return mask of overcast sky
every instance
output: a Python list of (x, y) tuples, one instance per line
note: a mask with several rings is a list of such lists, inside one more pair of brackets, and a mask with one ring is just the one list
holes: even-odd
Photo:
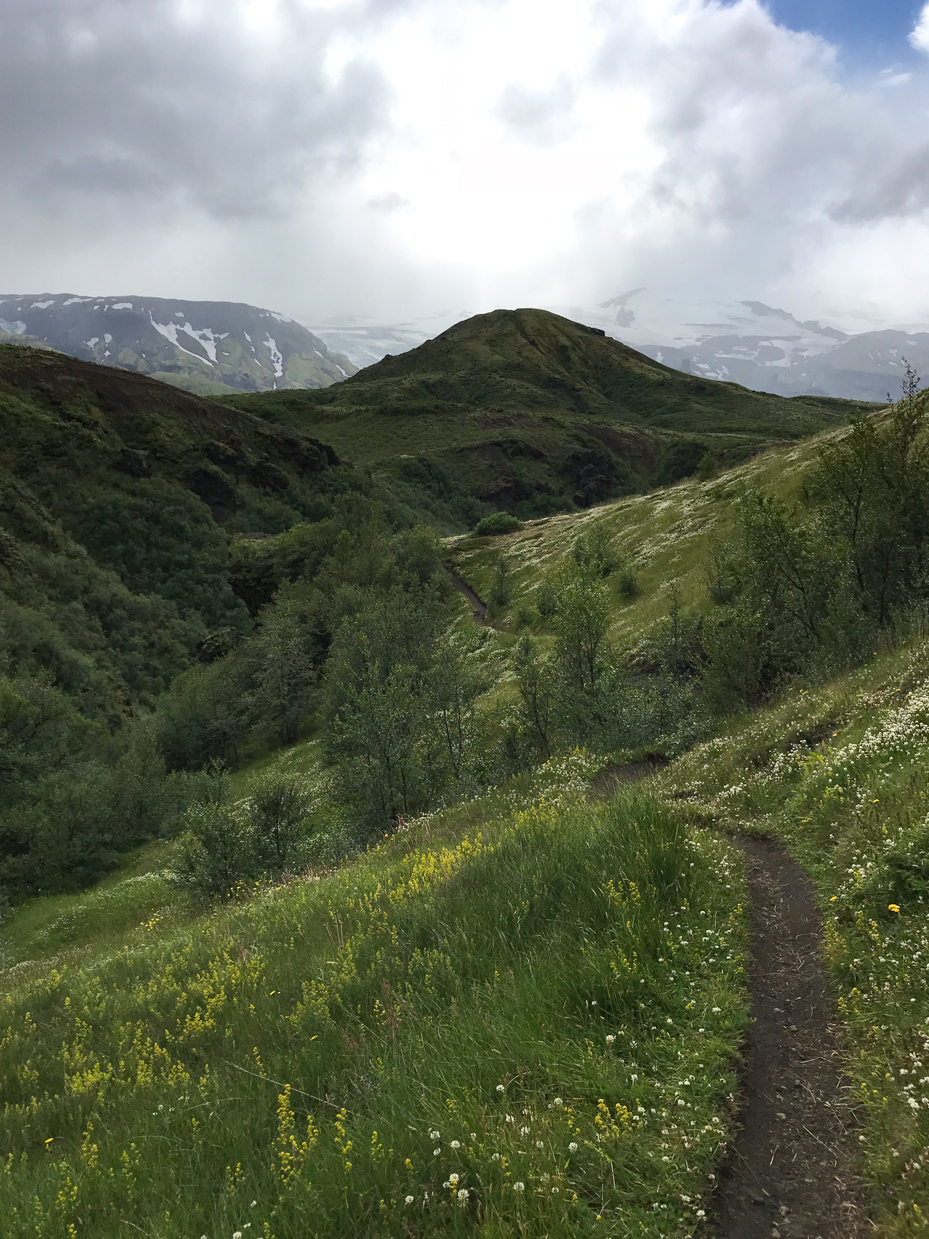
[(348, 313), (392, 322), (411, 315), (531, 304), (588, 305), (642, 284), (690, 298), (755, 298), (852, 329), (929, 322), (929, 7), (903, 0), (434, 0), (0, 0), (0, 291), (140, 294), (249, 301), (311, 321)]

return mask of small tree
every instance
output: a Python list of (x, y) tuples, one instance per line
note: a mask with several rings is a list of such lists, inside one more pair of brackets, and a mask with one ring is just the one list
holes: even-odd
[(302, 848), (312, 830), (312, 825), (309, 820), (310, 800), (303, 782), (296, 776), (273, 773), (264, 777), (253, 786), (248, 801), (248, 825), (257, 868), (263, 872), (280, 873), (292, 868), (299, 861)]
[(533, 746), (542, 759), (546, 759), (552, 755), (557, 709), (555, 677), (550, 663), (539, 656), (535, 642), (529, 636), (522, 636), (516, 648), (514, 666), (521, 704), (521, 720), (531, 739)]

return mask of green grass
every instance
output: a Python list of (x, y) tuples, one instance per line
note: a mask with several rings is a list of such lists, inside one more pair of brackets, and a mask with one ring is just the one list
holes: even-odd
[(633, 569), (640, 589), (636, 598), (623, 599), (613, 579), (614, 603), (611, 633), (620, 644), (631, 648), (666, 618), (675, 595), (683, 607), (707, 608), (706, 573), (714, 541), (724, 547), (736, 529), (737, 499), (747, 486), (771, 487), (788, 500), (796, 497), (821, 440), (817, 438), (795, 445), (775, 448), (713, 480), (704, 482), (688, 480), (646, 495), (633, 496), (577, 514), (569, 514), (528, 522), (521, 531), (485, 539), (467, 535), (447, 540), (449, 561), (484, 600), (489, 597), (496, 563), (501, 556), (509, 562), (513, 600), (500, 611), (494, 623), (510, 634), (519, 629), (518, 612), (537, 605), (539, 590), (581, 534), (602, 525), (617, 556)]
[(876, 1236), (923, 1235), (929, 1226), (929, 1062), (929, 834), (929, 643), (918, 640), (877, 654), (871, 665), (824, 685), (794, 690), (772, 708), (738, 721), (661, 774), (656, 789), (698, 818), (735, 831), (777, 834), (815, 878), (826, 925), (827, 959), (845, 1028), (846, 1069), (863, 1110), (862, 1171), (869, 1189)]
[(320, 437), (352, 462), (368, 465), (396, 484), (424, 460), (477, 499), (526, 517), (575, 508), (692, 474), (705, 454), (727, 466), (750, 457), (775, 442), (797, 440), (873, 407), (856, 402), (806, 397), (788, 399), (702, 379), (670, 369), (589, 328), (542, 310), (522, 309), (475, 316), (412, 351), (385, 359), (326, 391), (263, 393), (231, 398), (236, 407)]
[[(154, 926), (146, 940), (87, 964), (57, 967), (39, 980), (13, 978), (2, 1016), (3, 1145), (11, 1154), (0, 1183), (5, 1235), (124, 1234), (125, 1219), (150, 1236), (230, 1235), (235, 1230), (298, 1239), (312, 1216), (314, 1235), (551, 1234), (689, 1234), (727, 1132), (720, 1105), (732, 1087), (731, 1060), (744, 1022), (742, 883), (732, 851), (719, 839), (687, 833), (675, 816), (641, 795), (593, 807), (576, 798), (589, 776), (583, 758), (573, 758), (460, 810), (434, 815), (329, 879), (273, 889), (165, 934)], [(479, 831), (467, 821), (491, 815)]]

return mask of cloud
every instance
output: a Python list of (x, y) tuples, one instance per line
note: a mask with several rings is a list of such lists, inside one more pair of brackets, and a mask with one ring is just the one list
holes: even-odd
[(909, 37), (910, 44), (918, 50), (929, 53), (929, 2), (923, 6), (916, 24)]
[(517, 84), (510, 84), (501, 93), (495, 109), (496, 115), (522, 140), (543, 146), (566, 140), (575, 131), (576, 123), (573, 113), (575, 90), (568, 82), (562, 79), (546, 90), (531, 90)]
[(359, 161), (365, 144), (383, 123), (389, 97), (382, 73), (361, 57), (349, 58), (334, 77), (327, 69), (327, 55), (348, 24), (366, 11), (362, 4), (321, 11), (289, 0), (273, 3), (237, 0), (30, 0), (29, 5), (7, 5), (0, 16), (0, 184), (53, 212), (96, 211), (195, 209), (220, 218), (269, 215), (286, 208), (289, 197), (315, 176), (331, 176)]
[[(0, 206), (9, 225), (0, 236), (5, 284), (22, 291), (145, 292), (254, 301), (304, 316), (352, 312), (397, 318), (444, 308), (471, 312), (501, 304), (589, 304), (638, 286), (783, 304), (804, 319), (865, 313), (875, 319), (929, 319), (929, 150), (922, 127), (929, 101), (929, 65), (849, 77), (827, 41), (780, 27), (756, 0), (243, 0), (34, 0), (0, 8)], [(929, 5), (911, 38), (929, 52)]]

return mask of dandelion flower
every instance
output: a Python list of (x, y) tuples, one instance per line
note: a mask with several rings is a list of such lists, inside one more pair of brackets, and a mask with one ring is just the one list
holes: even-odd
[(900, 910), (900, 906), (897, 904), (889, 904), (887, 909), (894, 913), (899, 914)]

